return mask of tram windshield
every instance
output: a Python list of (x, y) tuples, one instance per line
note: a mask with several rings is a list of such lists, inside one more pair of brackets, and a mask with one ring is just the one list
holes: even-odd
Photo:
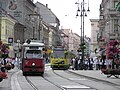
[(41, 50), (26, 50), (25, 55), (24, 54), (25, 58), (42, 58), (43, 57), (42, 52)]
[(64, 58), (64, 51), (60, 50), (57, 50), (53, 51), (53, 55), (52, 53), (53, 58)]

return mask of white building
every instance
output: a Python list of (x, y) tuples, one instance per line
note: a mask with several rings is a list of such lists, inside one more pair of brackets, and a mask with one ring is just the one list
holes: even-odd
[(94, 52), (96, 48), (98, 49), (99, 48), (98, 45), (97, 41), (98, 37), (99, 27), (98, 28), (99, 24), (99, 19), (90, 19), (91, 23), (91, 48), (90, 52), (91, 50), (91, 55), (94, 55)]

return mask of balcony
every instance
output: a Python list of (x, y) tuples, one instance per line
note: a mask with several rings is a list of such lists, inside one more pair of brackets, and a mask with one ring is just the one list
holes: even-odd
[(101, 23), (104, 23), (106, 21), (104, 20), (106, 19), (103, 18), (99, 19), (100, 24)]
[(100, 16), (99, 24), (99, 28), (104, 28), (105, 24), (105, 22), (104, 15), (102, 13)]
[(114, 9), (116, 8), (111, 8), (107, 9), (109, 10), (108, 14), (112, 16), (115, 16), (119, 13)]

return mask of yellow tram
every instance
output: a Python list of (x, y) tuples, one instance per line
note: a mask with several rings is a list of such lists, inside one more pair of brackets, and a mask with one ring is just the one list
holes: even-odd
[(56, 47), (58, 48), (53, 48), (50, 56), (50, 61), (51, 67), (53, 70), (58, 69), (67, 70), (69, 67), (70, 66), (69, 61), (67, 58), (67, 54), (68, 54), (66, 50), (65, 49), (61, 47)]

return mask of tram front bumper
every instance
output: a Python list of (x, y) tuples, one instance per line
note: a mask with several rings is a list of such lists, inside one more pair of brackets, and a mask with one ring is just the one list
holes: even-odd
[(59, 65), (54, 64), (56, 65), (51, 65), (51, 68), (56, 69), (68, 69), (69, 67), (69, 65), (63, 65), (57, 64)]
[(44, 72), (44, 66), (28, 66), (24, 67), (23, 71), (26, 72), (30, 73), (34, 72), (38, 73), (36, 72), (40, 73), (38, 72)]

